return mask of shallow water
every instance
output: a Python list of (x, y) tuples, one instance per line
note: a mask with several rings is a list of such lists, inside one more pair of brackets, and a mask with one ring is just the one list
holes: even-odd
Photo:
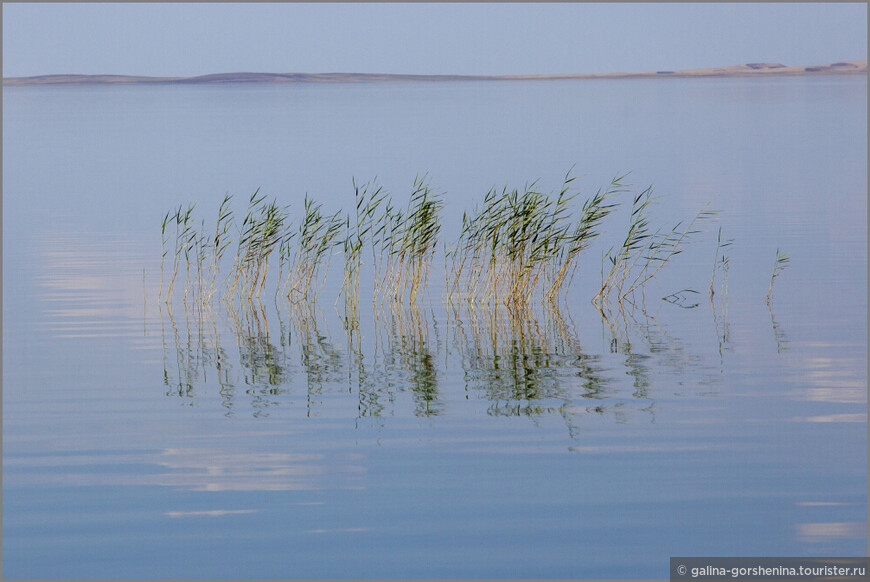
[[(3, 95), (3, 503), (4, 573), (11, 578), (348, 578), (383, 577), (663, 578), (673, 555), (863, 555), (867, 544), (867, 78), (806, 79), (686, 79), (557, 82), (158, 87), (4, 88)], [(628, 170), (633, 194), (654, 184), (656, 226), (691, 217), (708, 202), (721, 213), (647, 288), (644, 303), (600, 312), (590, 302), (600, 281), (602, 254), (626, 234), (627, 207), (606, 221), (603, 234), (582, 257), (580, 274), (559, 310), (536, 303), (520, 315), (503, 308), (451, 309), (442, 301), (443, 259), (435, 259), (430, 293), (415, 304), (371, 304), (371, 278), (363, 274), (358, 331), (349, 336), (342, 325), (340, 256), (335, 257), (315, 307), (288, 303), (266, 292), (259, 303), (216, 303), (205, 311), (178, 295), (169, 307), (160, 300), (160, 221), (165, 211), (191, 201), (209, 224), (225, 192), (234, 194), (237, 214), (255, 188), (298, 210), (306, 191), (332, 212), (353, 203), (352, 178), (382, 182), (398, 202), (406, 199), (416, 175), (425, 173), (444, 198), (444, 239), (455, 237), (461, 216), (491, 188), (521, 187), (537, 179), (543, 191), (557, 190), (573, 165), (580, 201)], [(713, 301), (707, 293), (719, 226), (732, 244), (726, 285), (718, 275)], [(764, 301), (778, 247), (792, 259)], [(677, 304), (660, 299), (686, 288)]]

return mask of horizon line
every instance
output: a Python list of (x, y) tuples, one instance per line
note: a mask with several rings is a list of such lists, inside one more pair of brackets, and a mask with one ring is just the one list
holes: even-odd
[(737, 65), (678, 70), (663, 70), (648, 72), (537, 74), (480, 75), (454, 74), (368, 73), (279, 73), (247, 72), (215, 73), (192, 76), (156, 76), (113, 74), (88, 74), (66, 73), (11, 77), (2, 77), (3, 86), (42, 85), (121, 84), (202, 84), (272, 82), (352, 82), (375, 81), (440, 81), (487, 80), (546, 80), (693, 77), (713, 77), (838, 74), (867, 74), (867, 60), (853, 61), (843, 61), (822, 65), (787, 66), (777, 62), (762, 62)]

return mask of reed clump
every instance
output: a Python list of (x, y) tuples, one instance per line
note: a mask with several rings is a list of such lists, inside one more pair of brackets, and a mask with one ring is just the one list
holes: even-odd
[(281, 241), (284, 234), (286, 219), (285, 211), (277, 205), (277, 200), (266, 203), (266, 197), (259, 195), (259, 189), (250, 196), (247, 210), (241, 226), (228, 296), (232, 297), (237, 292), (249, 301), (259, 298), (264, 287), (269, 266), (269, 260), (274, 249)]
[(579, 256), (599, 234), (602, 221), (618, 207), (615, 197), (623, 191), (622, 176), (615, 177), (607, 189), (601, 189), (585, 202), (576, 221), (571, 219), (571, 204), (576, 197), (571, 188), (574, 177), (568, 172), (558, 193), (542, 193), (534, 182), (521, 190), (490, 190), (484, 198), (483, 204), (464, 214), (458, 242), (448, 252), (451, 276), (446, 281), (446, 295), (449, 302), (460, 298), (471, 303), (492, 304), (498, 302), (519, 309), (523, 308), (537, 295), (550, 302), (556, 301), (567, 292), (578, 268)]
[(376, 225), (380, 207), (387, 197), (382, 186), (378, 186), (373, 182), (358, 185), (354, 179), (353, 184), (355, 203), (353, 214), (348, 213), (346, 217), (346, 234), (343, 241), (344, 265), (344, 277), (339, 297), (343, 296), (345, 304), (345, 319), (348, 328), (355, 328), (358, 323), (358, 313), (360, 274), (363, 262), (363, 253), (366, 242), (371, 240), (372, 232)]
[[(315, 303), (321, 277), (328, 268), (332, 250), (338, 245), (342, 226), (341, 213), (323, 214), (322, 205), (317, 203), (306, 194), (303, 205), (304, 213), (302, 221), (296, 234), (296, 251), (294, 256), (285, 255), (290, 270), (286, 280), (287, 300), (296, 298)], [(291, 247), (287, 244), (284, 251), (290, 253)]]
[[(372, 302), (414, 303), (427, 291), (438, 248), (444, 248), (445, 275), (443, 297), (449, 305), (502, 305), (522, 313), (534, 298), (554, 305), (565, 299), (580, 268), (583, 253), (602, 232), (606, 219), (619, 208), (630, 187), (625, 183), (626, 175), (618, 175), (580, 205), (574, 185), (575, 178), (569, 170), (557, 191), (546, 193), (534, 182), (520, 189), (490, 189), (479, 204), (463, 214), (458, 239), (449, 245), (441, 240), (444, 196), (433, 189), (426, 174), (415, 178), (407, 203), (397, 204), (375, 180), (361, 184), (353, 180), (354, 205), (346, 212), (329, 213), (307, 193), (301, 208), (295, 212), (256, 190), (250, 195), (240, 221), (234, 216), (231, 194), (224, 195), (212, 227), (194, 215), (196, 203), (164, 213), (161, 223), (161, 292), (167, 305), (183, 279), (184, 302), (193, 297), (202, 305), (210, 305), (216, 296), (228, 301), (258, 302), (269, 285), (274, 285), (274, 299), (315, 304), (334, 256), (342, 255), (344, 275), (336, 302), (344, 300), (346, 325), (351, 329), (358, 320), (360, 277), (366, 263), (366, 246), (371, 250)], [(621, 245), (605, 254), (611, 266), (592, 302), (599, 305), (613, 298), (620, 305), (642, 290), (700, 231), (700, 226), (717, 215), (705, 207), (690, 220), (654, 230), (648, 213), (655, 199), (651, 187), (631, 198), (629, 229)], [(715, 263), (725, 245), (720, 236)], [(235, 242), (235, 253), (227, 252)]]

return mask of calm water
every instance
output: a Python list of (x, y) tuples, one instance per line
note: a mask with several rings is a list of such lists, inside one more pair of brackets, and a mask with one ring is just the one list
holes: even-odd
[[(865, 555), (867, 539), (867, 82), (865, 77), (810, 78), (174, 87), (4, 88), (3, 94), (3, 573), (10, 578), (447, 578), (666, 578), (671, 555)], [(192, 201), (209, 224), (225, 192), (236, 196), (236, 212), (255, 188), (297, 209), (308, 192), (332, 212), (353, 204), (351, 180), (379, 180), (399, 202), (406, 200), (416, 175), (425, 173), (444, 198), (444, 238), (455, 237), (461, 216), (492, 187), (521, 187), (536, 180), (543, 191), (557, 190), (572, 166), (581, 200), (627, 170), (634, 194), (651, 184), (660, 198), (652, 214), (656, 227), (691, 217), (708, 202), (721, 214), (647, 289), (645, 306), (600, 314), (591, 304), (605, 251), (626, 234), (627, 207), (607, 220), (602, 237), (583, 255), (580, 274), (560, 310), (538, 305), (518, 318), (502, 309), (446, 310), (440, 295), (444, 261), (434, 261), (430, 296), (396, 311), (371, 304), (364, 276), (358, 335), (349, 340), (336, 307), (342, 257), (335, 257), (316, 306), (306, 309), (267, 297), (257, 304), (204, 310), (160, 302), (160, 221), (166, 210)], [(727, 282), (711, 301), (707, 293), (719, 226), (732, 244)], [(792, 260), (776, 282), (770, 306), (764, 301), (778, 247)], [(680, 305), (659, 299), (689, 287)]]

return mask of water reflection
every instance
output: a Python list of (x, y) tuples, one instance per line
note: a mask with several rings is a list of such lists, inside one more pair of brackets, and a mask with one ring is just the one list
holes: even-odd
[(329, 462), (322, 454), (296, 454), (281, 452), (266, 452), (236, 451), (220, 449), (166, 449), (155, 461), (165, 469), (164, 474), (153, 477), (156, 483), (196, 491), (219, 491), (314, 490), (324, 488), (328, 482), (335, 481), (335, 476), (328, 477), (327, 473), (341, 473), (346, 487), (356, 482), (356, 477), (364, 473), (365, 469), (351, 458), (339, 464), (333, 460)]
[(217, 510), (185, 511), (172, 511), (166, 512), (166, 516), (173, 518), (206, 517), (220, 517), (228, 515), (239, 515), (255, 513), (259, 510), (235, 510), (219, 509)]
[(163, 379), (166, 395), (193, 406), (206, 393), (218, 391), (227, 417), (247, 408), (254, 417), (267, 416), (280, 405), (309, 416), (321, 414), (330, 395), (357, 395), (356, 419), (376, 419), (409, 413), (422, 417), (440, 416), (458, 398), (486, 403), (489, 416), (560, 416), (571, 434), (575, 435), (585, 415), (603, 415), (618, 423), (637, 415), (654, 423), (656, 390), (672, 381), (708, 387), (719, 382), (719, 374), (668, 327), (642, 310), (601, 312), (601, 328), (607, 349), (598, 353), (584, 348), (567, 307), (547, 303), (519, 310), (505, 306), (453, 305), (440, 314), (421, 302), (386, 302), (372, 306), (370, 317), (362, 325), (356, 317), (334, 338), (317, 303), (278, 301), (268, 306), (256, 301), (217, 305), (216, 309), (178, 308), (176, 312), (160, 310), (164, 353)]
[(829, 523), (802, 523), (796, 525), (796, 536), (799, 541), (811, 543), (818, 543), (841, 539), (859, 539), (866, 538), (867, 534), (867, 522), (831, 522)]
[[(608, 392), (615, 390), (608, 387), (600, 357), (587, 355), (583, 350), (571, 324), (557, 304), (546, 304), (537, 313), (527, 307), (519, 309), (502, 306), (484, 307), (468, 306), (464, 313), (454, 313), (452, 345), (454, 353), (458, 355), (467, 390), (490, 403), (487, 413), (496, 416), (532, 416), (555, 414), (562, 416), (572, 435), (577, 428), (574, 416), (578, 410), (603, 413), (611, 409), (605, 402)], [(577, 399), (587, 403), (582, 405), (575, 403)]]
[(728, 312), (727, 283), (723, 283), (719, 294), (712, 292), (712, 287), (709, 297), (711, 311), (718, 349), (718, 353), (720, 360), (720, 365), (724, 364), (724, 353), (732, 351), (731, 338), (731, 330), (728, 317)]
[[(437, 333), (437, 325), (428, 319), (421, 303), (414, 301), (406, 303), (388, 300), (383, 304), (374, 306), (376, 343), (378, 347), (374, 360), (375, 378), (365, 388), (368, 399), (377, 404), (364, 412), (376, 417), (383, 412), (381, 400), (393, 401), (392, 391), (410, 391), (416, 416), (437, 416), (443, 412), (443, 405), (439, 391), (439, 370), (436, 364), (431, 337)], [(356, 362), (365, 362), (361, 344), (357, 343), (354, 349)]]
[[(438, 417), (469, 402), (485, 404), (471, 407), (494, 417), (560, 417), (572, 436), (589, 417), (603, 417), (612, 422), (656, 422), (656, 397), (663, 390), (703, 388), (702, 394), (713, 394), (722, 377), (722, 357), (731, 348), (726, 293), (720, 293), (710, 302), (719, 352), (719, 365), (714, 369), (702, 347), (673, 333), (666, 324), (650, 314), (646, 306), (600, 305), (596, 316), (583, 315), (583, 339), (567, 305), (545, 301), (518, 306), (433, 301), (427, 297), (415, 302), (386, 300), (367, 306), (355, 304), (352, 313), (335, 314), (317, 304), (284, 299), (165, 303), (146, 299), (156, 294), (154, 277), (145, 281), (141, 272), (114, 270), (111, 252), (61, 237), (46, 246), (46, 261), (58, 261), (52, 278), (45, 281), (43, 295), (52, 302), (49, 322), (63, 334), (64, 309), (76, 308), (77, 332), (104, 319), (123, 323), (132, 329), (134, 321), (146, 320), (136, 346), (161, 350), (163, 394), (185, 406), (209, 406), (217, 394), (223, 415), (269, 417), (281, 409), (284, 414), (353, 416), (375, 426), (392, 416)], [(117, 314), (105, 294), (120, 287), (128, 297), (142, 292), (140, 300), (125, 302), (125, 314)], [(676, 307), (667, 307), (672, 315), (681, 313)]]
[(788, 349), (789, 345), (788, 339), (780, 324), (776, 321), (770, 302), (767, 302), (767, 305), (770, 317), (771, 324), (777, 348), (777, 353), (781, 353)]
[[(796, 398), (807, 401), (846, 404), (867, 404), (867, 383), (865, 371), (867, 363), (866, 356), (854, 357), (843, 355), (836, 358), (822, 357), (809, 357), (804, 360), (804, 368), (799, 375), (793, 375), (786, 379), (795, 386), (802, 386), (794, 391)], [(843, 351), (854, 349), (859, 346), (826, 344), (821, 347)], [(865, 345), (862, 349), (867, 350)]]
[[(94, 248), (69, 236), (46, 240), (45, 256), (54, 275), (43, 283), (43, 295), (52, 305), (48, 320), (55, 332), (69, 333), (62, 321), (74, 317), (78, 334), (90, 328), (112, 334), (109, 323), (125, 324), (127, 336), (144, 319), (145, 331), (133, 340), (138, 347), (161, 350), (163, 395), (189, 407), (211, 406), (216, 396), (224, 416), (269, 417), (277, 413), (310, 416), (352, 416), (357, 422), (381, 427), (390, 416), (438, 417), (471, 404), (467, 410), (495, 417), (559, 418), (573, 437), (590, 418), (606, 418), (610, 423), (655, 422), (659, 395), (692, 389), (699, 395), (715, 395), (723, 374), (723, 357), (731, 348), (726, 287), (709, 300), (720, 360), (715, 368), (700, 342), (681, 338), (641, 303), (637, 306), (604, 304), (582, 317), (583, 335), (566, 304), (543, 302), (517, 306), (434, 301), (427, 297), (414, 302), (384, 300), (370, 306), (355, 304), (352, 313), (332, 313), (333, 306), (284, 299), (164, 303), (147, 299), (156, 295), (154, 276), (146, 280), (140, 271), (112, 269), (127, 254), (122, 244), (114, 252), (104, 247)], [(129, 298), (121, 315), (105, 296), (118, 288)], [(701, 305), (684, 310), (668, 305), (664, 314), (696, 313)], [(831, 388), (829, 373), (824, 384)]]
[(140, 325), (142, 318), (142, 305), (139, 296), (142, 291), (142, 271), (140, 265), (145, 264), (145, 254), (135, 240), (122, 234), (108, 234), (101, 239), (70, 232), (57, 232), (44, 235), (39, 240), (40, 269), (36, 275), (40, 298), (45, 302), (47, 319), (43, 324), (54, 336), (69, 339), (136, 337), (143, 333)]
[[(121, 454), (101, 452), (57, 453), (31, 457), (17, 457), (8, 463), (14, 467), (27, 467), (26, 474), (19, 473), (10, 481), (20, 485), (102, 486), (125, 485), (155, 485), (190, 491), (212, 492), (223, 491), (311, 491), (331, 488), (358, 489), (363, 487), (366, 469), (359, 455), (329, 455), (318, 453), (267, 452), (233, 447), (169, 448), (157, 451), (133, 451)], [(155, 469), (144, 472), (122, 468), (147, 465)], [(62, 473), (55, 469), (60, 466), (66, 468)]]

